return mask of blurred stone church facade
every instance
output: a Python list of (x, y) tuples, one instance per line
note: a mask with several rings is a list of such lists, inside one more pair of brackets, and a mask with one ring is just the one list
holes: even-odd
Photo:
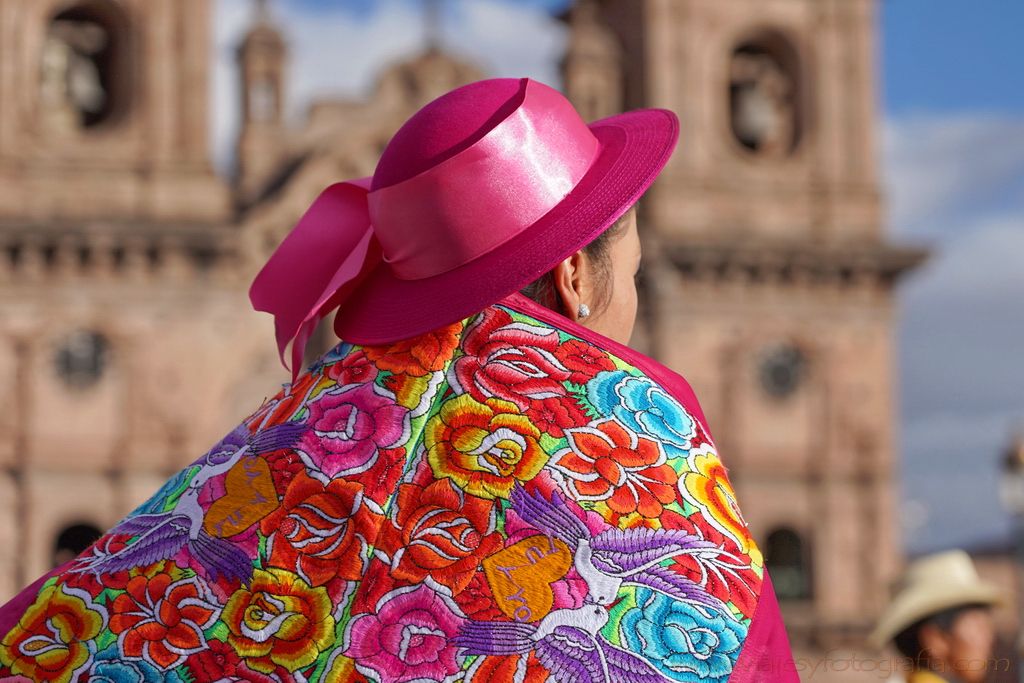
[[(237, 51), (242, 101), (235, 174), (224, 180), (212, 171), (208, 144), (211, 0), (4, 0), (0, 5), (0, 547), (21, 551), (0, 553), (0, 601), (77, 549), (96, 531), (106, 529), (279, 389), (288, 376), (278, 363), (269, 317), (250, 310), (246, 288), (259, 267), (322, 188), (339, 179), (369, 175), (388, 138), (409, 115), (441, 92), (487, 75), (435, 45), (401, 63), (384, 65), (366, 99), (314, 101), (298, 128), (286, 124), (288, 46), (264, 1), (254, 3), (253, 23)], [(683, 133), (672, 163), (643, 202), (644, 302), (634, 344), (685, 374), (702, 400), (748, 521), (767, 557), (797, 656), (825, 668), (829, 653), (857, 653), (901, 563), (896, 506), (894, 286), (924, 255), (885, 241), (876, 149), (875, 0), (578, 0), (562, 17), (570, 32), (562, 67), (566, 91), (588, 120), (642, 106), (668, 107), (680, 115)], [(814, 680), (866, 680), (879, 675), (818, 670)], [(318, 353), (333, 343), (321, 332)]]

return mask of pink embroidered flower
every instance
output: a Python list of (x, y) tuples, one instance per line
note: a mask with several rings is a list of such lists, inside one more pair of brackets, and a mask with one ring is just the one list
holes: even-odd
[(399, 405), (383, 390), (372, 384), (360, 384), (324, 393), (310, 405), (307, 423), (312, 427), (301, 439), (297, 448), (308, 454), (324, 473), (333, 478), (361, 472), (374, 463), (381, 448), (390, 448), (408, 439), (409, 422), (407, 409)]
[(376, 614), (364, 614), (357, 617), (350, 624), (350, 645), (345, 654), (355, 660), (357, 670), (376, 680), (385, 680), (395, 683), (407, 683), (411, 681), (444, 681), (461, 669), (453, 642), (463, 621), (456, 604), (450, 599), (436, 593), (424, 584), (397, 589), (385, 595), (377, 605)]
[(463, 347), (465, 354), (453, 362), (449, 372), (449, 382), (458, 390), (469, 393), (481, 403), (491, 396), (514, 403), (521, 411), (525, 411), (533, 400), (565, 395), (566, 391), (562, 383), (569, 378), (570, 372), (554, 355), (560, 345), (557, 331), (520, 322), (514, 322), (508, 312), (495, 308), (489, 308), (478, 318), (467, 332)]

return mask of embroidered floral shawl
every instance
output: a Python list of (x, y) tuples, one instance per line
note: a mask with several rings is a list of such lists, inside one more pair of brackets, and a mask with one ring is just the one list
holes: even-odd
[(0, 681), (208, 682), (469, 681), (631, 682), (797, 680), (761, 553), (750, 536), (698, 405), (686, 383), (669, 369), (515, 295), (467, 320), (391, 346), (337, 345), (75, 560), (36, 582), (0, 611)]

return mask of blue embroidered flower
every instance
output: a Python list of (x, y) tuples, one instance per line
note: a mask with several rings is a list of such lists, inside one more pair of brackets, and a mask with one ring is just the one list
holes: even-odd
[(145, 661), (124, 659), (115, 646), (103, 651), (96, 656), (88, 677), (89, 683), (183, 683), (181, 677), (174, 671), (163, 672)]
[(645, 377), (635, 377), (622, 370), (601, 372), (586, 384), (588, 400), (603, 414), (612, 413), (622, 424), (636, 432), (647, 435), (683, 450), (688, 449), (695, 432), (695, 425), (693, 419), (682, 406), (651, 380)]
[(665, 595), (646, 588), (638, 588), (636, 592), (637, 606), (624, 613), (620, 625), (620, 632), (627, 650), (642, 653), (655, 668), (672, 680), (688, 682), (703, 681), (725, 682), (731, 674), (746, 634), (745, 626), (727, 615), (673, 599)]

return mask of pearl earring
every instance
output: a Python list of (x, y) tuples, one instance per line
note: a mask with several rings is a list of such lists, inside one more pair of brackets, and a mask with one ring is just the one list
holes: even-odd
[(590, 316), (590, 310), (586, 303), (580, 303), (578, 310), (578, 318), (584, 318)]

